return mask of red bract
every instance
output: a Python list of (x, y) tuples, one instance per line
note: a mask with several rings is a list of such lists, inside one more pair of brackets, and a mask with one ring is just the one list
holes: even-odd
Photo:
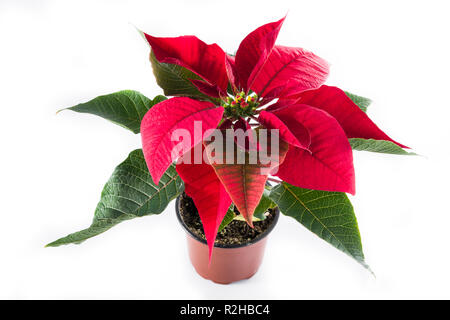
[[(214, 169), (218, 177), (223, 184), (234, 204), (250, 226), (253, 227), (252, 220), (253, 214), (260, 201), (270, 171), (278, 166), (283, 161), (289, 146), (286, 142), (281, 142), (277, 151), (278, 159), (269, 159), (272, 155), (272, 151), (270, 145), (264, 146), (262, 151), (255, 164), (250, 160), (251, 154), (247, 152), (236, 143), (233, 137), (229, 137), (224, 133), (222, 133), (223, 140), (221, 144), (224, 147), (220, 149), (215, 149), (212, 143), (205, 143), (209, 161)], [(226, 159), (231, 153), (233, 157), (231, 162)], [(237, 160), (241, 157), (244, 161)]]
[[(287, 126), (293, 130), (294, 134), (303, 134), (304, 128), (308, 129), (311, 139), (311, 144), (307, 150), (292, 146), (289, 150), (285, 160), (278, 170), (277, 176), (289, 183), (306, 188), (333, 191), (347, 192), (353, 194), (355, 193), (355, 180), (351, 147), (343, 130), (335, 119), (325, 112), (307, 105), (295, 104), (274, 112)], [(302, 130), (297, 133), (298, 127)]]
[[(151, 175), (154, 182), (158, 184), (161, 177), (173, 161), (175, 157), (188, 151), (195, 145), (202, 141), (205, 130), (216, 128), (223, 114), (223, 108), (214, 106), (211, 102), (202, 102), (183, 97), (177, 97), (159, 103), (147, 112), (142, 121), (141, 126), (141, 132), (144, 156)], [(174, 140), (173, 133), (178, 129), (183, 129), (190, 133), (190, 139), (182, 139), (181, 144)], [(194, 131), (195, 120), (201, 123), (201, 130), (200, 135), (196, 135)]]
[(184, 67), (192, 71), (204, 79), (206, 83), (213, 87), (217, 86), (221, 92), (225, 92), (228, 84), (224, 62), (225, 54), (223, 50), (216, 44), (208, 45), (194, 36), (185, 36), (173, 38), (158, 38), (145, 34), (145, 36), (153, 51), (156, 57), (160, 62), (176, 64)]
[[(321, 190), (355, 193), (355, 181), (351, 146), (347, 138), (358, 138), (386, 140), (405, 146), (394, 141), (378, 128), (356, 104), (340, 89), (323, 85), (329, 73), (328, 64), (321, 58), (303, 49), (274, 45), (283, 22), (284, 18), (278, 21), (261, 26), (247, 36), (241, 43), (235, 56), (227, 54), (216, 44), (208, 45), (192, 35), (173, 38), (159, 38), (144, 34), (158, 62), (175, 64), (194, 72), (201, 79), (190, 79), (193, 85), (212, 102), (200, 101), (185, 97), (166, 100), (153, 107), (142, 120), (141, 129), (144, 154), (152, 177), (156, 183), (174, 158), (172, 149), (177, 145), (177, 154), (186, 152), (205, 138), (193, 133), (193, 121), (202, 121), (202, 135), (209, 129), (217, 128), (220, 122), (220, 130), (243, 128), (249, 129), (253, 125), (278, 130), (282, 141), (278, 161), (269, 165), (260, 163), (254, 164), (219, 163), (215, 162), (196, 164), (177, 164), (177, 170), (184, 181), (186, 193), (193, 198), (204, 226), (205, 234), (211, 251), (219, 225), (232, 201), (251, 226), (254, 209), (260, 200), (269, 172), (260, 169), (273, 169), (278, 166), (275, 174), (285, 181), (299, 187)], [(180, 144), (169, 140), (175, 129), (186, 129), (194, 137)], [(244, 146), (239, 145), (241, 152), (246, 152), (246, 159), (251, 149), (251, 140), (247, 140)], [(264, 106), (276, 99), (278, 100), (263, 111)], [(203, 141), (207, 151), (211, 148), (210, 143)]]
[[(292, 95), (287, 94), (280, 99), (281, 103), (288, 101), (295, 101), (299, 103), (306, 104), (322, 110), (326, 112), (336, 119), (345, 132), (348, 138), (360, 138), (381, 140), (385, 140), (393, 142), (403, 148), (407, 147), (393, 140), (381, 130), (377, 126), (348, 96), (340, 88), (323, 85), (319, 89), (302, 92)], [(271, 110), (276, 109), (279, 104), (272, 105)]]
[(260, 113), (258, 120), (263, 126), (269, 129), (278, 129), (281, 138), (293, 146), (303, 149), (308, 149), (311, 143), (311, 139), (309, 131), (300, 123), (296, 122), (294, 126), (291, 126), (291, 129), (274, 113), (263, 110)]
[(276, 22), (269, 23), (259, 28), (252, 32), (242, 41), (236, 54), (235, 64), (236, 72), (239, 78), (238, 82), (239, 82), (241, 88), (246, 91), (251, 87), (254, 81), (270, 55), (283, 22), (285, 18), (284, 18)]
[(191, 196), (196, 206), (203, 225), (205, 235), (209, 248), (209, 254), (211, 259), (212, 249), (218, 229), (232, 201), (216, 174), (212, 166), (203, 161), (198, 164), (194, 164), (194, 158), (192, 154), (184, 155), (183, 159), (186, 163), (186, 158), (190, 158), (189, 164), (185, 163), (179, 163), (176, 167), (177, 172), (185, 183), (185, 192)]

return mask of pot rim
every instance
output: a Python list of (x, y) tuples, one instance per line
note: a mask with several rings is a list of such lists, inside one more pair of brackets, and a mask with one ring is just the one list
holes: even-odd
[[(245, 247), (252, 245), (267, 237), (267, 236), (274, 228), (278, 221), (280, 214), (278, 207), (276, 207), (273, 209), (275, 212), (275, 216), (273, 221), (271, 225), (267, 228), (265, 232), (258, 237), (248, 242), (242, 244), (224, 245), (215, 243), (214, 246), (216, 248), (231, 249)], [(185, 223), (181, 217), (179, 208), (181, 195), (176, 198), (175, 206), (177, 219), (182, 226), (185, 231), (194, 239), (206, 245), (207, 245), (207, 241), (199, 237), (190, 230)]]

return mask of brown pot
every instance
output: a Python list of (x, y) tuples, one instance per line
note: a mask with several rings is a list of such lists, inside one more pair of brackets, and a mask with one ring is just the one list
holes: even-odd
[(215, 244), (210, 265), (208, 259), (208, 247), (206, 241), (198, 237), (190, 231), (182, 219), (179, 212), (180, 198), (179, 196), (176, 201), (176, 211), (177, 217), (187, 234), (188, 251), (191, 262), (198, 274), (204, 278), (220, 284), (227, 284), (252, 277), (257, 271), (262, 261), (267, 240), (267, 236), (275, 226), (279, 217), (279, 211), (277, 207), (275, 210), (275, 217), (273, 222), (265, 232), (253, 241), (245, 244), (238, 245), (226, 246)]

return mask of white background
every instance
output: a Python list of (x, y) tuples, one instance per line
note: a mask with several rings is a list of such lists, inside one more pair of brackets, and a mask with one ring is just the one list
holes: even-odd
[[(449, 211), (449, 94), (450, 48), (448, 37), (450, 26), (448, 1), (184, 1), (0, 1), (0, 214), (0, 298), (147, 298), (151, 299), (330, 298), (450, 298)], [(245, 35), (260, 25), (280, 18), (289, 12), (277, 44), (305, 47), (329, 61), (332, 67), (328, 83), (373, 99), (368, 115), (395, 139), (410, 146), (424, 157), (406, 157), (356, 152), (357, 195), (352, 199), (358, 219), (367, 261), (376, 274), (375, 278), (351, 259), (311, 233), (290, 217), (282, 217), (270, 237), (263, 266), (252, 279), (227, 286), (216, 285), (199, 277), (188, 262), (184, 232), (176, 220), (173, 203), (160, 215), (132, 220), (80, 245), (44, 249), (44, 244), (89, 225), (103, 186), (115, 167), (134, 149), (140, 147), (140, 137), (98, 117), (66, 111), (56, 115), (55, 111), (120, 89), (135, 89), (150, 97), (161, 93), (154, 80), (148, 58), (148, 48), (133, 25), (155, 36), (196, 35), (208, 43), (216, 42), (229, 52), (234, 52)]]

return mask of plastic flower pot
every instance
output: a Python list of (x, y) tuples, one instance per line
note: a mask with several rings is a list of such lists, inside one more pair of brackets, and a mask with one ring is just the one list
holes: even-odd
[(222, 284), (226, 284), (250, 278), (257, 272), (262, 262), (268, 235), (273, 229), (277, 223), (279, 216), (279, 211), (277, 207), (275, 210), (275, 216), (273, 222), (263, 233), (253, 240), (247, 243), (227, 246), (215, 244), (210, 264), (208, 257), (208, 247), (206, 241), (193, 233), (187, 226), (181, 217), (180, 212), (180, 195), (176, 201), (176, 214), (179, 221), (186, 232), (189, 257), (193, 266), (199, 275), (216, 283)]

